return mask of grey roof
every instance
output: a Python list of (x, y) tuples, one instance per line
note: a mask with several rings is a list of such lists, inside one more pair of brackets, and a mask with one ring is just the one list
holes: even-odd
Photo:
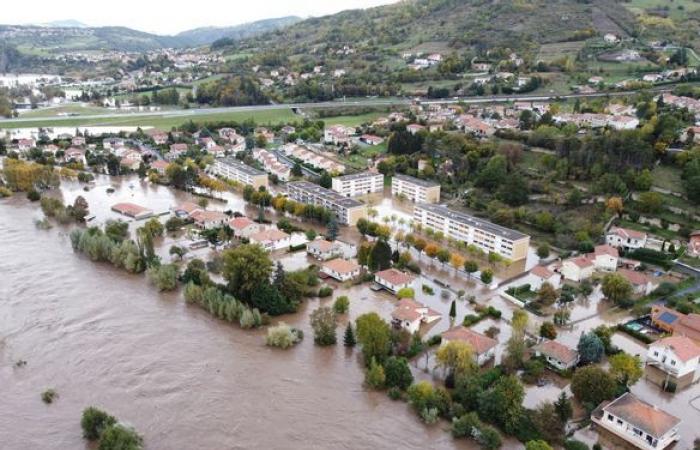
[(529, 236), (521, 232), (492, 223), (461, 212), (455, 211), (441, 205), (424, 203), (415, 206), (418, 208), (429, 211), (434, 214), (449, 218), (454, 221), (461, 223), (486, 231), (495, 235), (500, 236), (512, 241), (516, 241), (525, 238), (529, 238)]
[(306, 181), (300, 181), (296, 182), (288, 183), (288, 190), (291, 188), (295, 188), (303, 190), (311, 194), (321, 197), (330, 202), (347, 208), (351, 208), (363, 206), (361, 202), (344, 196), (336, 192)]
[(238, 170), (251, 176), (257, 176), (266, 175), (266, 172), (257, 169), (247, 165), (240, 161), (232, 157), (227, 157), (216, 161), (219, 163), (235, 167)]
[(342, 181), (350, 181), (360, 179), (368, 178), (372, 177), (381, 176), (383, 177), (383, 175), (379, 173), (375, 173), (367, 171), (363, 171), (365, 172), (362, 172), (335, 177), (336, 178)]
[(394, 178), (411, 183), (417, 185), (427, 188), (435, 187), (441, 185), (438, 183), (433, 181), (420, 179), (418, 178), (402, 174), (394, 174)]

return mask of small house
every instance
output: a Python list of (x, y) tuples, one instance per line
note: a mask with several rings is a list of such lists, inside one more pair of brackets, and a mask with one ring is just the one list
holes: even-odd
[(380, 286), (395, 294), (402, 289), (411, 287), (415, 279), (412, 275), (406, 273), (393, 268), (392, 268), (375, 273), (375, 282)]
[(543, 357), (548, 364), (559, 370), (567, 370), (576, 366), (579, 361), (579, 355), (577, 351), (566, 346), (556, 341), (550, 340), (546, 340), (532, 347), (532, 349), (535, 355), (539, 357)]
[(359, 276), (360, 274), (361, 267), (355, 262), (341, 258), (337, 258), (324, 262), (321, 269), (322, 273), (341, 282), (349, 281)]
[(320, 260), (328, 260), (343, 253), (338, 243), (334, 241), (333, 242), (323, 239), (317, 239), (306, 244), (306, 249), (308, 254), (313, 257)]
[(391, 314), (393, 326), (398, 329), (403, 329), (412, 334), (418, 331), (421, 323), (431, 323), (440, 319), (441, 317), (440, 313), (412, 299), (407, 298), (399, 301), (398, 305)]
[(661, 370), (673, 378), (676, 384), (686, 386), (695, 382), (700, 378), (700, 346), (691, 339), (684, 336), (671, 336), (656, 341), (649, 345), (646, 363)]
[(267, 251), (273, 251), (289, 247), (290, 243), (290, 235), (280, 230), (273, 228), (262, 230), (251, 234), (248, 238), (251, 243), (260, 245)]
[(467, 343), (473, 349), (475, 359), (478, 365), (482, 366), (487, 362), (495, 357), (495, 349), (498, 343), (496, 340), (488, 337), (463, 326), (456, 326), (442, 333), (442, 346), (454, 341)]

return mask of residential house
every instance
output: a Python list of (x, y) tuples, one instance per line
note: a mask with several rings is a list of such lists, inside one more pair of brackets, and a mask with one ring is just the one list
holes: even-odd
[(689, 242), (687, 246), (687, 251), (688, 255), (695, 257), (700, 257), (700, 230), (695, 231), (691, 232), (689, 238)]
[(456, 326), (442, 333), (442, 338), (441, 345), (445, 345), (451, 342), (465, 342), (473, 349), (475, 359), (478, 365), (482, 366), (495, 357), (495, 351), (498, 341), (463, 326)]
[(637, 448), (645, 450), (663, 450), (674, 442), (679, 440), (678, 427), (682, 420), (657, 407), (639, 399), (632, 392), (628, 392), (614, 400), (604, 402), (592, 412), (591, 419), (595, 424), (630, 443)]
[(570, 258), (563, 261), (560, 269), (561, 273), (565, 279), (576, 282), (580, 282), (591, 278), (595, 267), (593, 261), (585, 256), (578, 256), (580, 257)]
[(364, 134), (360, 137), (360, 141), (364, 142), (365, 144), (373, 146), (378, 145), (384, 142), (384, 138), (377, 136), (368, 134)]
[(64, 160), (67, 162), (73, 162), (81, 164), (86, 167), (87, 161), (85, 155), (85, 151), (79, 148), (71, 147), (64, 152)]
[(591, 256), (592, 256), (596, 270), (609, 271), (613, 272), (617, 270), (619, 259), (619, 253), (617, 248), (607, 245), (599, 245), (595, 247), (594, 252)]
[(406, 129), (410, 134), (415, 135), (426, 128), (422, 125), (418, 124), (410, 124), (408, 125), (407, 125)]
[(684, 314), (662, 305), (656, 304), (652, 306), (651, 316), (652, 324), (668, 333), (672, 333), (675, 336), (684, 336), (694, 340), (700, 346), (700, 314), (691, 313)]
[(160, 175), (163, 176), (166, 174), (166, 170), (169, 164), (163, 160), (156, 160), (151, 163), (150, 167), (154, 170)]
[(153, 216), (153, 211), (147, 208), (131, 203), (125, 202), (115, 204), (110, 208), (114, 211), (123, 215), (139, 220), (147, 218)]
[(394, 268), (390, 268), (385, 270), (375, 273), (375, 282), (380, 286), (395, 294), (400, 290), (404, 288), (411, 288), (415, 280), (415, 277), (409, 274)]
[(353, 261), (341, 258), (338, 258), (323, 262), (321, 272), (338, 281), (343, 282), (351, 280), (359, 276), (361, 271), (360, 265)]
[(538, 265), (533, 268), (523, 280), (523, 284), (530, 284), (531, 290), (538, 291), (544, 283), (548, 283), (556, 289), (559, 289), (561, 285), (561, 274), (555, 272), (547, 268), (548, 267)]
[(547, 363), (559, 370), (568, 370), (573, 368), (579, 363), (579, 355), (577, 350), (568, 347), (554, 340), (546, 340), (532, 347), (535, 356), (544, 358)]
[(608, 245), (626, 250), (631, 250), (646, 247), (647, 237), (646, 233), (629, 229), (617, 227), (612, 227), (606, 234), (606, 242)]
[(700, 377), (700, 345), (688, 337), (682, 336), (671, 336), (656, 341), (649, 345), (646, 364), (657, 368), (669, 375), (672, 381), (679, 387), (684, 387), (697, 381)]
[(82, 136), (76, 136), (71, 139), (71, 145), (78, 147), (83, 146), (86, 144), (86, 139)]
[(656, 285), (651, 278), (646, 275), (642, 272), (622, 268), (617, 271), (617, 273), (629, 281), (632, 286), (634, 294), (642, 296), (650, 294), (655, 289)]
[(192, 202), (184, 202), (180, 204), (172, 207), (171, 208), (171, 212), (176, 216), (180, 218), (187, 218), (191, 216), (194, 212), (199, 211), (203, 209), (198, 205)]
[(30, 150), (35, 147), (36, 147), (36, 143), (35, 139), (31, 138), (27, 138), (23, 139), (19, 139), (17, 145), (18, 150), (21, 152), (26, 152)]
[(235, 217), (229, 220), (229, 226), (232, 230), (235, 237), (240, 239), (243, 238), (247, 239), (253, 234), (261, 230), (261, 225), (244, 216), (239, 217)]
[(188, 151), (188, 145), (184, 143), (176, 143), (170, 145), (169, 150), (165, 158), (171, 161), (176, 159), (180, 156)]
[(226, 214), (216, 211), (210, 211), (199, 209), (191, 213), (190, 217), (194, 222), (197, 227), (207, 230), (224, 226), (228, 223), (229, 218)]
[(275, 228), (269, 228), (250, 234), (248, 238), (251, 243), (260, 245), (267, 251), (274, 251), (289, 247), (291, 239), (289, 234)]
[(440, 319), (442, 314), (412, 299), (406, 298), (399, 301), (398, 305), (391, 314), (392, 320), (392, 325), (397, 329), (403, 329), (412, 334), (418, 332), (421, 323), (431, 323)]
[(320, 238), (306, 244), (306, 250), (309, 255), (315, 258), (323, 261), (342, 255), (342, 250), (337, 242), (338, 241), (330, 241)]
[(338, 146), (349, 144), (350, 140), (350, 136), (354, 133), (354, 129), (350, 128), (340, 125), (334, 125), (324, 129), (324, 141), (326, 144), (330, 144)]

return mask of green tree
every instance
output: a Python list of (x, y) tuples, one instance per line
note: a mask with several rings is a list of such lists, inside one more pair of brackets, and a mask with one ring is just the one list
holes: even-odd
[(580, 357), (582, 363), (596, 363), (601, 360), (605, 352), (604, 346), (601, 340), (594, 332), (581, 334), (577, 347)]
[(258, 245), (245, 244), (235, 248), (224, 251), (222, 255), (223, 265), (223, 276), (228, 284), (228, 290), (236, 296), (244, 300), (249, 300), (253, 292), (261, 286), (269, 283), (273, 265), (268, 255), (262, 247)]
[(493, 271), (490, 269), (485, 269), (483, 270), (482, 270), (480, 278), (483, 283), (489, 285), (490, 285), (493, 280)]
[(328, 221), (327, 228), (326, 238), (330, 241), (334, 241), (336, 240), (339, 233), (339, 229), (337, 221), (334, 216)]
[(326, 188), (326, 189), (330, 189), (332, 185), (332, 178), (328, 172), (327, 171), (323, 171), (320, 178), (319, 182), (320, 186)]
[(603, 278), (602, 289), (603, 294), (615, 304), (619, 304), (625, 300), (629, 299), (632, 294), (632, 287), (629, 281), (617, 273), (610, 273)]
[(384, 370), (386, 379), (385, 384), (388, 388), (396, 387), (402, 390), (406, 390), (413, 382), (413, 376), (405, 358), (392, 356), (387, 359), (384, 365)]
[(510, 434), (514, 433), (517, 428), (523, 413), (522, 403), (524, 398), (524, 390), (520, 382), (517, 377), (512, 375), (502, 377), (495, 382), (492, 387), (480, 394), (478, 400), (478, 407), (479, 415), (486, 420), (496, 424), (503, 428), (503, 430)]
[(175, 245), (172, 245), (169, 250), (169, 254), (172, 256), (177, 256), (179, 260), (182, 260), (184, 256), (187, 252), (187, 249), (183, 247)]
[(633, 356), (623, 352), (621, 352), (614, 355), (609, 358), (610, 368), (610, 374), (617, 379), (619, 383), (625, 386), (630, 386), (635, 384), (643, 375), (643, 367), (641, 359), (637, 355)]
[(383, 366), (377, 362), (373, 357), (370, 361), (369, 367), (366, 372), (365, 380), (366, 384), (372, 388), (377, 389), (383, 389), (385, 385), (386, 378)]
[(562, 421), (556, 409), (555, 405), (551, 402), (543, 402), (535, 409), (532, 415), (532, 420), (540, 434), (547, 442), (558, 445), (562, 444), (565, 436), (565, 422)]
[(101, 437), (99, 443), (98, 450), (141, 450), (143, 447), (143, 440), (135, 430), (118, 424), (107, 427)]
[(163, 235), (164, 231), (164, 226), (155, 218), (151, 218), (144, 224), (143, 229), (147, 232), (153, 237), (159, 237)]
[(348, 347), (354, 347), (356, 344), (356, 340), (355, 335), (352, 324), (351, 322), (348, 322), (344, 335), (344, 337), (343, 341), (345, 346)]
[(333, 309), (336, 314), (345, 314), (348, 312), (350, 303), (348, 297), (346, 296), (339, 296), (335, 301), (333, 305)]
[(436, 360), (436, 365), (447, 370), (451, 376), (460, 376), (472, 372), (475, 368), (475, 357), (473, 348), (467, 343), (459, 341), (452, 341), (441, 346), (437, 351), (435, 356)]
[(544, 282), (541, 286), (537, 293), (536, 301), (538, 305), (546, 307), (554, 304), (558, 297), (556, 289), (548, 282)]
[(555, 327), (554, 323), (548, 321), (544, 321), (540, 327), (540, 336), (544, 338), (552, 340), (556, 339), (557, 335), (556, 327)]
[(161, 291), (169, 291), (173, 290), (177, 287), (178, 277), (178, 267), (173, 264), (169, 264), (165, 265), (153, 266), (147, 270), (147, 275), (153, 284)]
[(540, 259), (544, 259), (550, 256), (550, 249), (549, 244), (545, 243), (543, 243), (538, 246), (537, 251), (537, 255)]
[(469, 274), (467, 275), (471, 278), (472, 274), (478, 271), (479, 270), (477, 262), (472, 260), (466, 260), (464, 264), (464, 270)]
[(336, 344), (336, 326), (337, 328), (336, 316), (332, 309), (328, 307), (320, 307), (312, 312), (310, 319), (314, 334), (314, 341), (317, 345), (326, 346)]
[(107, 428), (117, 423), (114, 417), (101, 410), (94, 407), (88, 407), (82, 412), (81, 425), (84, 438), (92, 441), (97, 440)]
[(525, 450), (553, 450), (553, 449), (546, 441), (540, 440), (534, 440), (526, 443)]
[(573, 417), (573, 407), (571, 401), (567, 395), (563, 390), (559, 396), (557, 400), (554, 404), (557, 414), (562, 422), (565, 423)]
[(614, 398), (616, 391), (616, 381), (611, 375), (599, 367), (595, 366), (586, 366), (575, 371), (571, 384), (571, 390), (575, 397), (581, 402), (588, 405), (589, 409), (598, 406), (601, 402)]
[(449, 314), (449, 316), (453, 321), (456, 317), (456, 302), (454, 299), (451, 304)]
[(476, 181), (477, 185), (493, 192), (507, 179), (507, 161), (503, 155), (496, 155), (491, 158), (483, 169), (478, 175)]
[(369, 255), (369, 268), (373, 271), (379, 271), (387, 269), (391, 266), (391, 257), (392, 253), (389, 245), (385, 241), (380, 239), (374, 245)]
[(379, 362), (383, 362), (389, 355), (391, 348), (391, 327), (376, 313), (373, 312), (364, 314), (357, 318), (356, 322), (357, 340), (362, 347), (365, 364), (368, 364), (373, 358)]

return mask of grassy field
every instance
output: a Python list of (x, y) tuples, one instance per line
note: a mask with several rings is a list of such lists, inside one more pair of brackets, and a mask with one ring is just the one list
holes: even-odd
[[(135, 114), (134, 117), (121, 117), (89, 118), (74, 117), (69, 119), (59, 120), (53, 117), (21, 122), (11, 121), (0, 123), (0, 129), (19, 128), (28, 128), (58, 126), (68, 127), (81, 126), (130, 126), (153, 127), (164, 130), (179, 126), (192, 120), (199, 123), (209, 121), (233, 121), (242, 122), (250, 119), (259, 124), (276, 124), (299, 120), (300, 116), (296, 115), (288, 108), (253, 111), (227, 112), (196, 115), (176, 115), (165, 113), (157, 115), (145, 116)], [(353, 116), (341, 116), (322, 118), (328, 124), (339, 124), (347, 126), (357, 126), (365, 122), (371, 122), (383, 114), (377, 112)]]
[(642, 14), (646, 9), (668, 8), (667, 10), (669, 17), (675, 20), (685, 18), (690, 13), (700, 9), (700, 3), (693, 0), (674, 0), (670, 2), (667, 0), (631, 0), (622, 4), (636, 14)]
[(94, 106), (72, 105), (66, 105), (53, 108), (47, 108), (34, 110), (21, 114), (20, 118), (46, 118), (59, 116), (59, 114), (76, 114), (89, 115), (106, 114), (112, 112), (108, 109)]
[(652, 171), (653, 179), (653, 185), (663, 189), (669, 190), (674, 192), (683, 193), (684, 191), (682, 182), (680, 169), (669, 166), (658, 166)]
[(578, 53), (585, 45), (585, 41), (573, 41), (571, 42), (566, 42), (546, 44), (541, 46), (537, 59), (546, 62), (551, 62), (565, 57), (569, 57), (575, 58)]

